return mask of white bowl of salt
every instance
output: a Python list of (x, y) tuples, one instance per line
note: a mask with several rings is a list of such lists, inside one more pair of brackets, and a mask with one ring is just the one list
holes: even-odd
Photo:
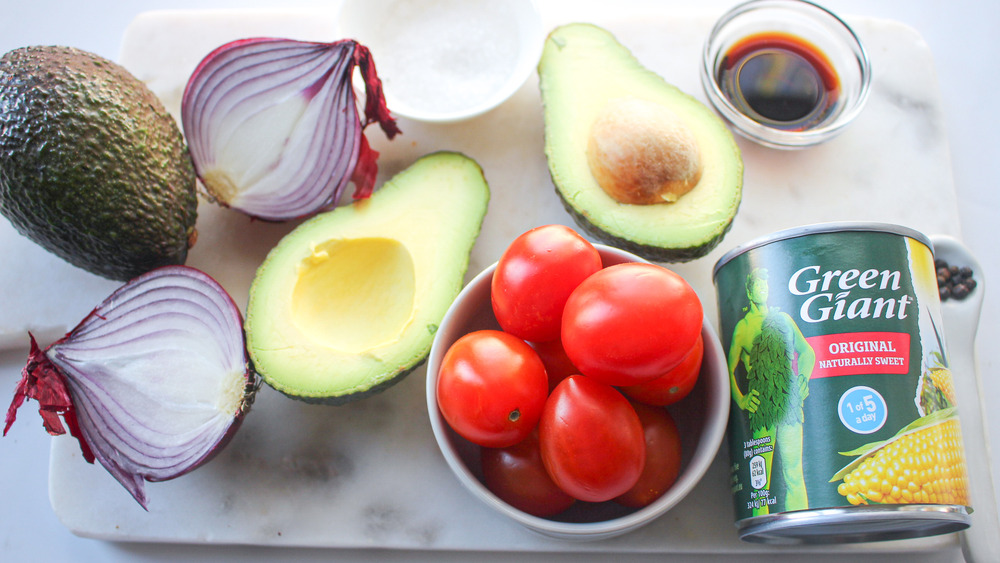
[(370, 49), (383, 87), (388, 108), (394, 115), (421, 121), (442, 123), (459, 121), (483, 114), (503, 102), (521, 87), (538, 63), (545, 36), (538, 10), (532, 0), (345, 0), (338, 17), (339, 36), (356, 40)]

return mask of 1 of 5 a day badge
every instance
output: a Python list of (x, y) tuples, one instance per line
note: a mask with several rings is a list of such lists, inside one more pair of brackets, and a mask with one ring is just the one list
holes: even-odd
[(878, 391), (868, 386), (860, 385), (850, 389), (842, 395), (838, 405), (841, 423), (849, 429), (858, 434), (871, 434), (881, 429), (885, 425), (887, 410), (885, 400)]
[[(750, 541), (783, 541), (829, 535), (829, 541), (869, 541), (911, 527), (911, 537), (954, 531), (968, 526), (968, 494), (964, 455), (942, 333), (933, 255), (926, 238), (914, 231), (896, 226), (831, 223), (782, 232), (736, 249), (719, 260), (714, 273), (719, 302), (720, 335), (727, 357), (733, 403), (729, 423), (731, 485), (741, 537)], [(900, 506), (918, 504), (935, 506), (912, 525), (901, 521), (914, 511), (899, 511)], [(803, 512), (822, 510), (822, 518), (802, 518)]]

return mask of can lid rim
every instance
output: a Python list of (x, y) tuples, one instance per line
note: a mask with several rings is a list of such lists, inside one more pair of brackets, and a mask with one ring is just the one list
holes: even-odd
[(970, 508), (960, 505), (914, 504), (902, 504), (889, 506), (868, 505), (811, 509), (752, 517), (737, 521), (737, 529), (741, 540), (752, 543), (775, 544), (813, 544), (850, 543), (906, 539), (931, 536), (960, 531), (971, 526)]
[(781, 230), (755, 238), (736, 247), (724, 254), (715, 264), (712, 276), (714, 281), (721, 268), (738, 256), (754, 249), (779, 241), (809, 235), (836, 232), (878, 232), (902, 235), (919, 241), (933, 251), (933, 246), (930, 238), (916, 229), (896, 224), (859, 221), (837, 221), (812, 224)]

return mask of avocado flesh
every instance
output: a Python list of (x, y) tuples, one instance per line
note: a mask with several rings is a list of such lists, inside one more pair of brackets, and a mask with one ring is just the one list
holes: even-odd
[(425, 156), (387, 182), (370, 197), (317, 216), (300, 225), (280, 241), (258, 269), (251, 287), (245, 324), (249, 351), (257, 371), (269, 385), (292, 398), (328, 404), (340, 404), (361, 399), (396, 383), (426, 360), (437, 327), (462, 287), (472, 248), (477, 239), (490, 196), (481, 168), (474, 161), (458, 153), (441, 152)]
[(196, 177), (180, 131), (159, 100), (145, 85), (118, 65), (91, 53), (68, 47), (29, 47), (7, 52), (0, 60), (0, 211), (20, 233), (73, 265), (107, 278), (125, 281), (159, 266), (184, 263), (194, 238), (197, 213)]
[[(733, 136), (722, 121), (706, 106), (642, 66), (629, 51), (605, 30), (590, 24), (570, 24), (554, 29), (546, 41), (538, 69), (545, 121), (545, 152), (553, 182), (564, 206), (581, 228), (599, 240), (654, 261), (681, 262), (704, 256), (720, 242), (731, 226), (741, 200), (743, 168), (741, 156)], [(675, 201), (646, 205), (619, 203), (604, 191), (592, 174), (586, 154), (592, 126), (611, 103), (636, 99), (665, 106), (681, 120), (696, 142), (700, 153), (701, 173), (696, 185)]]

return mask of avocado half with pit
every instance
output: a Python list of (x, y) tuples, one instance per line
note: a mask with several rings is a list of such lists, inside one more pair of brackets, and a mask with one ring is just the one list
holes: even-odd
[(599, 240), (654, 261), (680, 262), (702, 257), (716, 247), (730, 227), (741, 202), (743, 170), (741, 154), (731, 132), (712, 110), (643, 66), (611, 33), (595, 25), (578, 23), (555, 28), (547, 38), (538, 68), (545, 123), (545, 151), (551, 176), (562, 203), (580, 227)]
[(437, 326), (462, 287), (472, 248), (480, 231), (491, 193), (478, 163), (461, 154), (441, 152), (425, 156), (390, 180), (368, 198), (317, 216), (301, 224), (278, 243), (258, 269), (251, 286), (245, 325), (249, 354), (264, 382), (286, 395), (309, 402), (340, 404), (367, 397), (396, 383), (426, 360)]

